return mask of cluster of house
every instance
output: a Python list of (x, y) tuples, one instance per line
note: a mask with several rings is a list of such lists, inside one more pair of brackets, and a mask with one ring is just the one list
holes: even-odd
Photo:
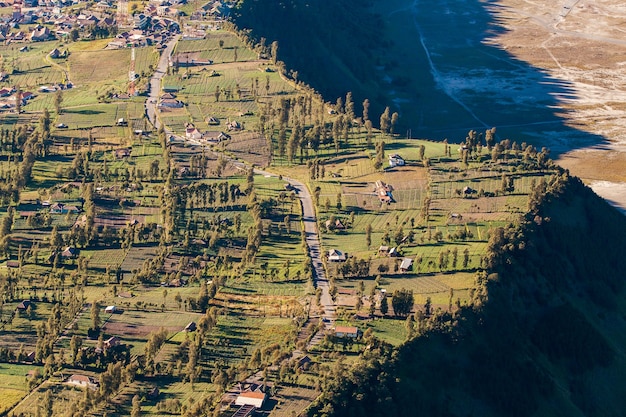
[[(41, 207), (48, 210), (50, 214), (65, 214), (72, 213), (74, 214), (82, 212), (82, 208), (75, 205), (66, 204), (58, 202), (56, 203), (52, 203), (48, 200), (41, 202)], [(20, 210), (18, 214), (23, 219), (28, 219), (28, 217), (38, 215), (40, 212), (36, 210)]]
[[(117, 35), (116, 40), (110, 43), (110, 47), (116, 47), (162, 45), (174, 34), (180, 32), (180, 25), (175, 19), (180, 14), (176, 7), (186, 1), (171, 1), (149, 2), (141, 13), (130, 15), (123, 15), (123, 21), (118, 22), (116, 17), (120, 16), (116, 8), (117, 2), (113, 0), (102, 0), (92, 3), (75, 0), (9, 0), (0, 2), (1, 7), (12, 7), (12, 13), (0, 19), (0, 41), (9, 43), (29, 41), (34, 42), (50, 40), (67, 37), (75, 29), (80, 31), (95, 29), (109, 30), (121, 23), (126, 27), (134, 29)], [(89, 6), (76, 13), (65, 13), (63, 8), (70, 5), (79, 3)], [(35, 25), (26, 31), (20, 30), (23, 25)]]
[(159, 101), (158, 106), (160, 109), (171, 108), (181, 108), (185, 105), (183, 102), (177, 99), (175, 94), (170, 92), (166, 92), (159, 97)]
[[(73, 88), (73, 84), (70, 82), (65, 83), (57, 83), (50, 85), (43, 85), (38, 88), (38, 92), (43, 93), (53, 93), (60, 90), (65, 90)], [(59, 58), (64, 57), (62, 56), (68, 52), (66, 50), (62, 53), (56, 48), (51, 51), (49, 55), (54, 58)]]
[[(401, 255), (397, 247), (390, 247), (385, 245), (381, 245), (378, 250), (378, 254), (381, 256), (396, 257), (402, 256)], [(399, 268), (400, 272), (407, 272), (411, 270), (413, 263), (413, 259), (409, 258), (403, 258), (400, 264)]]
[(22, 106), (27, 104), (27, 103), (36, 96), (32, 92), (26, 91), (19, 92), (15, 86), (11, 86), (9, 87), (0, 87), (0, 110), (7, 110), (14, 109), (19, 99)]
[(38, 42), (52, 40), (56, 38), (53, 32), (48, 27), (37, 25), (30, 30), (26, 32), (16, 29), (20, 26), (13, 22), (8, 22), (0, 25), (0, 42), (9, 43), (30, 41), (31, 42)]
[(147, 16), (142, 14), (142, 18), (136, 22), (136, 28), (116, 34), (115, 40), (108, 42), (107, 49), (117, 49), (130, 47), (154, 46), (160, 49), (165, 48), (165, 45), (172, 35), (181, 32), (178, 23), (174, 20), (168, 18)]
[(234, 392), (225, 394), (223, 400), (237, 407), (238, 407), (232, 415), (232, 417), (247, 417), (253, 415), (256, 410), (263, 408), (269, 396), (258, 383), (247, 380), (237, 384), (234, 388)]
[(209, 143), (210, 144), (216, 144), (222, 141), (227, 140), (232, 137), (222, 131), (205, 131), (203, 132), (196, 128), (193, 124), (189, 123), (186, 127), (185, 135), (186, 139)]
[(211, 0), (206, 3), (199, 9), (191, 14), (189, 20), (192, 21), (196, 21), (208, 19), (213, 20), (223, 20), (229, 17), (231, 13), (231, 10), (234, 6), (236, 2), (231, 0)]
[(393, 186), (389, 184), (385, 184), (384, 182), (379, 180), (375, 182), (375, 187), (374, 191), (378, 197), (381, 202), (389, 204), (395, 201), (392, 194), (393, 190)]
[(325, 221), (325, 225), (326, 229), (330, 231), (333, 230), (344, 230), (347, 228), (346, 227), (340, 219), (335, 219), (334, 222), (330, 219)]
[[(73, 29), (82, 30), (89, 28), (109, 28), (116, 25), (115, 19), (107, 14), (111, 12), (112, 4), (105, 1), (96, 4), (89, 10), (82, 10), (79, 14), (64, 13), (62, 9), (65, 5), (60, 1), (49, 5), (45, 0), (33, 1), (26, 0), (22, 2), (14, 1), (7, 2), (7, 6), (12, 6), (12, 14), (0, 18), (0, 41), (7, 43), (31, 41), (36, 42), (51, 40), (68, 36)], [(35, 25), (25, 31), (20, 28), (26, 25)]]

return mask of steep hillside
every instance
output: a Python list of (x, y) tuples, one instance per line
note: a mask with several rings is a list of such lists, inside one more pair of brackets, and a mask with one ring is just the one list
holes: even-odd
[(381, 81), (376, 76), (376, 66), (381, 65), (380, 58), (387, 44), (383, 37), (382, 22), (380, 18), (369, 11), (367, 2), (356, 0), (344, 0), (337, 2), (298, 0), (277, 1), (269, 0), (241, 0), (233, 14), (233, 20), (240, 29), (249, 29), (251, 36), (257, 41), (264, 37), (268, 45), (275, 41), (279, 43), (278, 58), (285, 63), (287, 68), (298, 72), (298, 79), (310, 85), (322, 94), (326, 100), (333, 100), (337, 97), (343, 97), (348, 90), (353, 92), (356, 103), (360, 104), (366, 97), (374, 103), (370, 111), (373, 119), (382, 111), (381, 104), (386, 102), (385, 97), (371, 97), (379, 94)]
[(626, 306), (623, 301), (626, 242), (626, 219), (593, 193), (578, 180), (563, 173), (549, 181), (538, 185), (532, 198), (531, 209), (518, 225), (493, 231), (486, 259), (487, 270), (479, 274), (473, 296), (474, 305), (453, 316), (442, 312), (419, 324), (423, 333), (394, 352), (385, 346), (374, 346), (346, 377), (330, 377), (323, 397), (310, 411), (310, 415), (461, 416), (626, 416), (626, 364), (624, 353), (626, 338)]

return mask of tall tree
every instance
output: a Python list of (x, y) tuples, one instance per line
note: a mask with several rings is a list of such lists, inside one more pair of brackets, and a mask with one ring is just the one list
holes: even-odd
[(131, 417), (140, 417), (141, 415), (141, 401), (139, 396), (135, 395), (132, 399), (132, 404)]
[(22, 101), (22, 91), (19, 85), (16, 87), (15, 96), (14, 94), (15, 100), (15, 111), (18, 115), (19, 114), (21, 113)]
[(349, 126), (355, 118), (354, 105), (352, 94), (352, 92), (348, 92), (346, 95), (345, 108), (346, 122)]
[(395, 128), (398, 122), (399, 116), (400, 115), (396, 112), (394, 112), (391, 117), (390, 126), (390, 133), (393, 135), (395, 132)]
[(380, 303), (380, 310), (383, 315), (386, 315), (388, 311), (388, 302), (387, 297), (383, 295), (383, 296)]
[(380, 128), (383, 133), (389, 133), (391, 125), (391, 121), (390, 108), (387, 106), (382, 114), (381, 113), (380, 120)]
[(57, 116), (61, 114), (62, 110), (63, 96), (63, 92), (61, 89), (57, 89), (55, 93), (54, 102), (55, 110), (57, 114)]
[(52, 390), (51, 388), (45, 391), (44, 397), (40, 405), (42, 414), (43, 417), (51, 417), (53, 413), (53, 407)]
[(279, 46), (278, 41), (273, 41), (270, 48), (271, 48), (271, 57), (274, 64), (276, 64), (278, 59), (278, 50)]
[(369, 111), (370, 103), (369, 99), (365, 99), (363, 102), (363, 114), (362, 116), (364, 124), (365, 122), (369, 121)]
[(91, 316), (92, 328), (93, 330), (97, 330), (99, 329), (101, 324), (100, 311), (100, 307), (99, 302), (95, 301), (92, 303), (91, 312)]

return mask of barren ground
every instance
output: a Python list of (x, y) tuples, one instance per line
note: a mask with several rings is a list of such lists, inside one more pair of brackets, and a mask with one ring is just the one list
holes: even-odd
[(626, 208), (626, 6), (622, 0), (569, 0), (552, 2), (523, 0), (499, 0), (491, 10), (494, 15), (508, 31), (494, 36), (491, 41), (518, 59), (545, 71), (553, 78), (567, 82), (571, 90), (566, 97), (558, 97), (561, 109), (556, 109), (570, 126), (576, 129), (604, 137), (607, 141), (599, 145), (573, 150), (560, 155), (558, 162), (587, 183), (601, 196), (624, 209)]

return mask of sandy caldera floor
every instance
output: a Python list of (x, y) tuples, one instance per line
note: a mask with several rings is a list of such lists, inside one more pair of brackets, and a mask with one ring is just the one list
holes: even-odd
[(559, 164), (581, 178), (600, 195), (615, 205), (626, 211), (626, 3), (622, 0), (560, 0), (552, 2), (543, 0), (498, 0), (487, 7), (507, 30), (496, 35), (491, 41), (503, 48), (515, 57), (547, 72), (554, 78), (566, 81), (573, 87), (573, 93), (559, 99), (560, 107), (557, 111), (566, 119), (571, 127), (600, 136), (606, 139), (602, 145), (579, 149), (562, 154), (558, 160)]

